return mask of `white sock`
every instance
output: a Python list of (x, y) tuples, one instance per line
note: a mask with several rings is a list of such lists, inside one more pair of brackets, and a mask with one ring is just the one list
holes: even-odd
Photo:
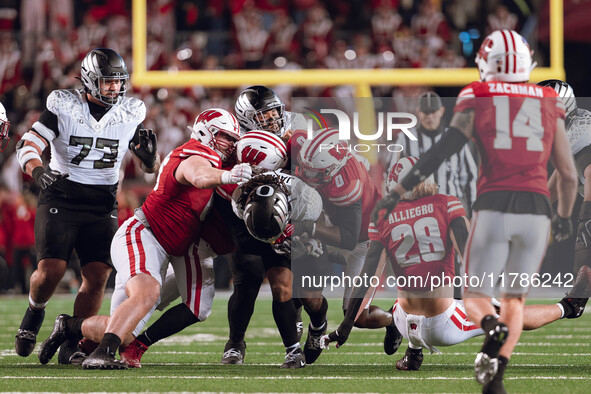
[(44, 309), (48, 303), (48, 302), (41, 303), (37, 303), (32, 299), (30, 293), (29, 296), (29, 302), (32, 307), (36, 309)]
[(555, 304), (560, 308), (561, 312), (561, 317), (560, 317), (561, 319), (564, 318), (565, 312), (563, 305), (560, 303)]

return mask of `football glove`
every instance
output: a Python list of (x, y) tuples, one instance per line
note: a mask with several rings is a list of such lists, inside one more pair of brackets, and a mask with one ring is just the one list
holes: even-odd
[(567, 239), (573, 235), (573, 227), (570, 218), (564, 218), (555, 213), (552, 219), (551, 224), (553, 235), (555, 240), (559, 242), (563, 241)]
[(337, 342), (336, 347), (337, 349), (341, 346), (346, 342), (354, 324), (354, 321), (346, 317), (336, 330), (322, 337), (321, 344), (325, 347), (323, 348), (328, 348), (328, 344), (331, 342)]
[(251, 166), (247, 163), (242, 163), (234, 166), (231, 170), (223, 172), (221, 178), (222, 184), (236, 184), (246, 182), (250, 180), (252, 176), (252, 171)]
[(377, 202), (373, 209), (371, 217), (372, 221), (376, 224), (379, 219), (379, 212), (383, 209), (387, 209), (383, 217), (385, 220), (387, 217), (396, 206), (400, 199), (400, 195), (394, 191), (391, 191), (388, 195)]
[(307, 242), (306, 244), (307, 248), (307, 254), (317, 258), (321, 256), (323, 253), (322, 243), (316, 239), (314, 238), (310, 238)]
[(142, 162), (147, 168), (153, 168), (156, 162), (157, 146), (157, 139), (155, 134), (152, 129), (141, 129), (138, 131), (139, 141), (137, 145), (131, 140), (129, 144), (129, 149), (133, 151), (134, 153)]
[(32, 176), (39, 187), (44, 190), (57, 181), (61, 179), (67, 178), (70, 174), (64, 174), (57, 171), (51, 170), (46, 170), (41, 166), (39, 166), (34, 168), (32, 172)]

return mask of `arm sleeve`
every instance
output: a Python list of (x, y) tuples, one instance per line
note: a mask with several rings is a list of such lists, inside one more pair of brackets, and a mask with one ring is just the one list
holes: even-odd
[(401, 182), (402, 186), (407, 190), (412, 190), (417, 185), (438, 169), (443, 162), (454, 154), (459, 152), (469, 139), (458, 129), (454, 127), (450, 127), (444, 134), (439, 141), (432, 146), (428, 151), (424, 153), (412, 170)]
[(353, 250), (356, 246), (359, 240), (359, 236), (361, 228), (362, 216), (362, 208), (361, 199), (351, 205), (344, 207), (337, 207), (331, 212), (330, 218), (333, 224), (339, 227), (341, 238), (341, 244), (337, 246), (347, 250)]
[(468, 235), (468, 229), (466, 225), (466, 222), (463, 216), (455, 218), (451, 221), (450, 226), (452, 232), (454, 236), (459, 249), (462, 256), (464, 255), (465, 246), (467, 241)]
[(47, 109), (42, 112), (38, 121), (33, 124), (32, 128), (35, 132), (41, 136), (48, 142), (59, 136), (58, 119), (57, 115)]
[[(364, 277), (364, 275), (371, 276), (375, 275), (378, 267), (380, 258), (384, 247), (381, 243), (375, 241), (371, 241), (365, 260), (364, 264), (359, 275), (360, 277)], [(365, 294), (367, 293), (368, 287), (365, 286), (355, 287), (348, 304), (345, 319), (349, 319), (354, 320), (362, 304)]]

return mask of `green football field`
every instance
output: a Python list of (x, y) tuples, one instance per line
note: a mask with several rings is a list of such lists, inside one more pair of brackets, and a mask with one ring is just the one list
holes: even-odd
[[(316, 363), (299, 370), (283, 370), (278, 367), (283, 362), (284, 350), (272, 317), (270, 299), (263, 295), (259, 301), (248, 331), (245, 364), (240, 366), (226, 366), (219, 363), (228, 332), (226, 313), (227, 294), (220, 294), (216, 299), (213, 312), (209, 319), (151, 347), (142, 360), (143, 368), (118, 371), (85, 371), (78, 367), (57, 365), (57, 356), (47, 365), (39, 364), (36, 352), (27, 358), (18, 357), (14, 351), (14, 336), (27, 305), (26, 297), (0, 298), (0, 392), (414, 392), (479, 392), (481, 387), (474, 381), (472, 364), (481, 342), (481, 337), (449, 348), (442, 348), (442, 354), (426, 355), (420, 372), (397, 371), (394, 364), (403, 355), (407, 342), (403, 342), (401, 349), (393, 357), (382, 353), (383, 330), (354, 330), (347, 344), (341, 348), (325, 350)], [(591, 314), (575, 320), (562, 320), (536, 331), (524, 333), (508, 368), (505, 383), (508, 392), (547, 393), (591, 393)], [(73, 299), (70, 295), (53, 298), (48, 307), (45, 321), (38, 338), (40, 342), (47, 338), (56, 314), (71, 311)], [(340, 300), (329, 300), (329, 328), (334, 329), (341, 320)], [(392, 300), (377, 300), (376, 304), (386, 308), (391, 306)], [(105, 300), (103, 311), (107, 310), (109, 300)]]

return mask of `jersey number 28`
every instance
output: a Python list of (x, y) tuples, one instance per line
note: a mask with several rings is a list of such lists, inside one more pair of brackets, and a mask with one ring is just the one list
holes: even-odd
[[(391, 234), (392, 241), (397, 242), (402, 238), (402, 242), (394, 252), (395, 258), (400, 266), (404, 267), (420, 263), (422, 261), (427, 262), (441, 260), (445, 257), (445, 247), (441, 235), (437, 220), (433, 217), (425, 217), (416, 221), (413, 226), (406, 223), (401, 224), (393, 228)], [(418, 243), (419, 254), (408, 254), (413, 246)]]

